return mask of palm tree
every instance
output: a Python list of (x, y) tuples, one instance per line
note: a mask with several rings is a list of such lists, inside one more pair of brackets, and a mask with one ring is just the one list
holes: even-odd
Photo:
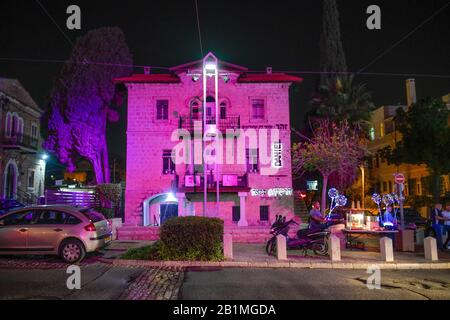
[(371, 100), (371, 94), (366, 89), (365, 84), (356, 84), (352, 75), (346, 77), (339, 77), (333, 82), (331, 82), (327, 85), (323, 85), (319, 88), (318, 92), (314, 94), (311, 104), (315, 107), (313, 110), (313, 115), (320, 118), (326, 118), (334, 122), (346, 121), (353, 126), (361, 129), (367, 131), (372, 112), (376, 109)]

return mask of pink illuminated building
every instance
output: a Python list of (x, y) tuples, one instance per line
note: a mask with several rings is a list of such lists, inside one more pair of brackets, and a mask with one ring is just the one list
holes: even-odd
[[(138, 239), (151, 238), (149, 229), (155, 229), (171, 216), (200, 216), (219, 217), (225, 221), (225, 228), (241, 234), (249, 234), (261, 229), (265, 234), (278, 213), (290, 217), (294, 215), (290, 148), (291, 142), (289, 107), (289, 89), (292, 84), (302, 82), (300, 78), (281, 73), (272, 73), (270, 69), (262, 73), (249, 72), (247, 68), (216, 60), (215, 76), (204, 75), (204, 61), (200, 60), (171, 68), (168, 74), (153, 74), (147, 69), (145, 73), (114, 80), (125, 85), (128, 93), (126, 186), (125, 203), (125, 223), (118, 236), (124, 239)], [(215, 160), (202, 165), (203, 150)], [(211, 53), (205, 59), (216, 59)], [(211, 145), (220, 139), (222, 144)], [(181, 152), (177, 147), (184, 146)]]

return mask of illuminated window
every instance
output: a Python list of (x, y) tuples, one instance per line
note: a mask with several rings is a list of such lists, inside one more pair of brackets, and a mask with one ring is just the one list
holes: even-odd
[(383, 121), (381, 124), (380, 122), (380, 138), (383, 138), (385, 134), (384, 125)]
[(370, 129), (369, 136), (370, 134), (370, 138), (373, 142), (375, 139), (375, 130), (372, 126)]

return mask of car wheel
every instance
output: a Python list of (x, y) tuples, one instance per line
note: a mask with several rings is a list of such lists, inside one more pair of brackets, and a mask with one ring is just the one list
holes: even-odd
[(84, 258), (86, 253), (83, 245), (79, 240), (73, 239), (69, 239), (71, 240), (66, 240), (61, 244), (59, 252), (60, 257), (66, 262), (69, 263), (75, 263), (80, 261)]

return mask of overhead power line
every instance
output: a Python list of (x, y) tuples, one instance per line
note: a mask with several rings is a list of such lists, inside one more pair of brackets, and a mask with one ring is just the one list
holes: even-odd
[[(330, 74), (349, 75), (372, 76), (406, 77), (429, 78), (450, 78), (450, 74), (434, 74), (412, 73), (403, 73), (381, 72), (353, 72), (349, 71), (343, 72), (335, 71), (331, 72), (299, 70), (273, 70), (273, 73), (280, 73), (304, 75), (312, 74), (310, 75)], [(118, 64), (103, 62), (96, 62), (76, 61), (56, 59), (23, 58), (0, 57), (0, 61), (7, 61), (23, 63), (60, 63), (79, 64), (98, 65), (111, 66), (128, 67), (139, 68), (150, 67), (151, 69), (166, 70), (170, 70), (170, 67), (144, 65), (122, 64)], [(244, 71), (239, 71), (239, 73), (266, 73), (266, 70), (246, 70)]]
[(199, 15), (198, 4), (197, 0), (194, 0), (195, 4), (196, 17), (197, 21), (197, 25), (199, 40), (201, 56), (202, 58), (204, 57), (203, 52), (203, 47), (202, 42), (201, 31)]
[(358, 71), (358, 74), (361, 73), (372, 65), (392, 50), (401, 43), (408, 38), (432, 19), (443, 11), (450, 5), (450, 1), (449, 1), (437, 10), (429, 17), (422, 22), (408, 33), (384, 51), (373, 59), (373, 60), (363, 67)]

